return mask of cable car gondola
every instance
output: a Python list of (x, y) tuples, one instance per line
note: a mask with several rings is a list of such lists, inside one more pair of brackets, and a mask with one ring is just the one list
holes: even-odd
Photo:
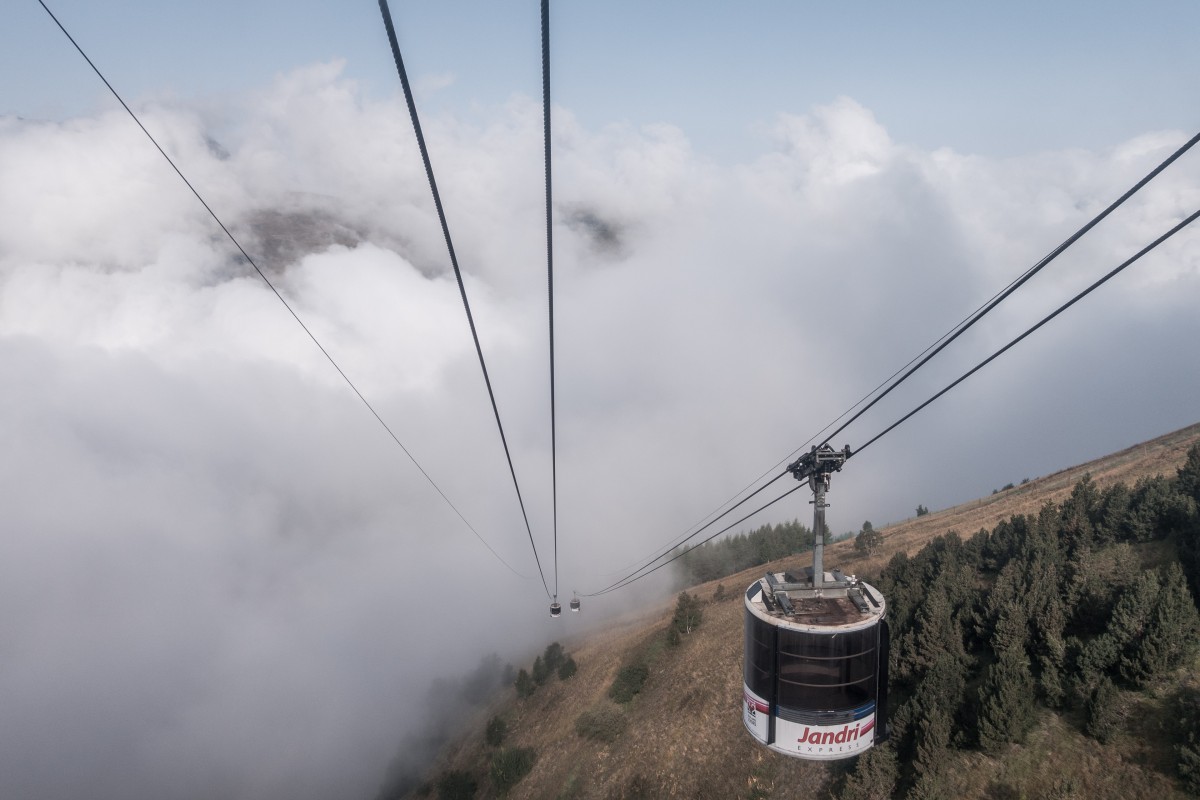
[(837, 570), (823, 571), (824, 497), (831, 472), (839, 470), (850, 451), (837, 452), (826, 445), (807, 454), (788, 468), (799, 479), (808, 479), (814, 493), (814, 564), (798, 577), (789, 573), (771, 573), (750, 585), (745, 594), (744, 632), (745, 636), (743, 723), (756, 740), (773, 750), (796, 758), (832, 760), (856, 756), (882, 740), (886, 713), (888, 638), (885, 600), (877, 589)]
[(578, 597), (574, 597), (569, 604), (570, 610), (573, 612), (579, 612), (581, 605), (580, 601)]

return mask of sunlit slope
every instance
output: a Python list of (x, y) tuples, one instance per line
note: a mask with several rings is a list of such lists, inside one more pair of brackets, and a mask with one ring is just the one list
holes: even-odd
[[(1046, 502), (1059, 503), (1068, 497), (1076, 484), (1086, 473), (1100, 490), (1120, 481), (1132, 487), (1140, 478), (1158, 475), (1173, 475), (1184, 462), (1189, 448), (1200, 441), (1200, 423), (1188, 427), (1086, 463), (1066, 468), (1009, 489), (943, 510), (883, 527), (884, 545), (880, 555), (867, 561), (854, 561), (855, 569), (864, 572), (882, 567), (895, 552), (902, 550), (911, 554), (935, 536), (954, 530), (965, 538), (984, 528), (991, 529), (997, 522), (1017, 514), (1036, 514)], [(845, 541), (825, 550), (835, 559), (852, 559), (853, 541)]]

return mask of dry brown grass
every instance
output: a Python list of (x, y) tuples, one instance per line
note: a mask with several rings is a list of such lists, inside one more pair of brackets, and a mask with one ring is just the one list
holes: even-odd
[[(676, 648), (665, 647), (664, 633), (673, 610), (673, 598), (569, 647), (580, 670), (566, 683), (553, 679), (529, 698), (518, 701), (512, 689), (482, 713), (472, 732), (442, 754), (431, 778), (448, 769), (470, 769), (480, 779), (480, 798), (494, 797), (485, 774), (492, 750), (483, 741), (483, 727), (490, 714), (503, 713), (511, 726), (505, 746), (534, 747), (539, 755), (532, 771), (508, 796), (519, 799), (694, 798), (720, 800), (739, 798), (827, 798), (829, 782), (839, 767), (787, 758), (756, 745), (741, 725), (742, 590), (767, 569), (797, 569), (812, 560), (804, 554), (689, 589), (705, 601), (703, 624)], [(1055, 715), (1047, 713), (1028, 743), (998, 760), (973, 752), (957, 756), (958, 789), (962, 798), (1084, 798), (1096, 800), (1138, 797), (1184, 798), (1147, 755), (1146, 744), (1127, 736), (1107, 748), (1081, 735)], [(1000, 494), (884, 528), (884, 550), (872, 559), (858, 557), (849, 541), (826, 548), (826, 562), (866, 576), (879, 570), (896, 551), (914, 552), (933, 537), (954, 529), (966, 536), (1016, 513), (1035, 513), (1047, 501), (1060, 501), (1086, 471), (1100, 487), (1153, 474), (1173, 474), (1200, 437), (1200, 424), (1093, 462), (1067, 469)], [(624, 709), (629, 725), (616, 741), (604, 744), (576, 733), (576, 718), (589, 708), (616, 707), (606, 693), (620, 666), (640, 656), (649, 664), (650, 674), (642, 692)], [(711, 599), (718, 583), (724, 583), (728, 598), (715, 602)]]
[(1103, 745), (1083, 735), (1055, 714), (1044, 712), (1040, 723), (1024, 745), (1014, 745), (997, 758), (974, 752), (958, 754), (950, 771), (955, 779), (952, 791), (961, 798), (1049, 800), (1130, 800), (1134, 798), (1155, 798), (1159, 800), (1184, 800), (1189, 797), (1162, 770), (1146, 767), (1145, 752), (1155, 748), (1124, 735), (1110, 745)]
[(1036, 515), (1047, 502), (1059, 503), (1069, 496), (1076, 483), (1087, 473), (1101, 490), (1120, 481), (1132, 487), (1139, 479), (1159, 475), (1173, 476), (1186, 459), (1187, 451), (1200, 441), (1200, 423), (1188, 427), (1096, 460), (1062, 470), (990, 496), (894, 524), (881, 529), (885, 545), (878, 556), (868, 559), (858, 557), (850, 540), (826, 548), (827, 560), (853, 562), (860, 573), (867, 574), (878, 571), (895, 552), (902, 551), (913, 554), (933, 537), (955, 530), (965, 539), (984, 528), (991, 529), (1000, 521), (1019, 514)]

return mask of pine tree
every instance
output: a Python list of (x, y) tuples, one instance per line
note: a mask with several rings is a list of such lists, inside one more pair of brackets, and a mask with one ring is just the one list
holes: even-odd
[(491, 746), (496, 747), (502, 744), (507, 732), (507, 723), (502, 717), (494, 716), (489, 721), (485, 729), (485, 741)]
[(548, 674), (555, 672), (559, 667), (565, 657), (565, 652), (561, 644), (556, 641), (547, 646), (543, 655), (543, 660), (545, 668)]
[(1161, 587), (1140, 645), (1122, 666), (1123, 672), (1139, 686), (1144, 686), (1153, 679), (1183, 664), (1195, 651), (1197, 634), (1200, 629), (1200, 618), (1185, 581), (1182, 570), (1178, 564), (1172, 563), (1161, 572)]
[(1161, 587), (1158, 572), (1146, 569), (1133, 585), (1122, 595), (1113, 612), (1110, 628), (1120, 653), (1118, 664), (1121, 677), (1138, 686), (1150, 673), (1148, 668), (1143, 662), (1142, 643), (1148, 631), (1157, 605)]
[(925, 716), (918, 720), (915, 733), (916, 751), (915, 770), (918, 776), (938, 772), (948, 757), (948, 752), (953, 732), (953, 714), (942, 707), (926, 707)]
[(1095, 537), (1092, 519), (1099, 507), (1099, 496), (1089, 473), (1085, 475), (1075, 486), (1070, 497), (1062, 504), (1059, 516), (1059, 532), (1069, 554), (1074, 555), (1092, 549)]
[(911, 702), (921, 716), (917, 719), (913, 736), (915, 751), (913, 768), (917, 781), (907, 796), (927, 800), (951, 800), (953, 796), (948, 787), (952, 755), (950, 747), (954, 732), (954, 720), (960, 706), (965, 687), (966, 671), (965, 665), (944, 654), (926, 674)]
[(1179, 492), (1192, 498), (1196, 503), (1200, 504), (1200, 443), (1189, 449), (1185, 464), (1177, 470), (1176, 485)]
[(913, 738), (915, 749), (914, 769), (919, 776), (939, 772), (948, 757), (948, 751), (954, 732), (954, 720), (961, 705), (966, 684), (967, 670), (965, 661), (944, 649), (926, 672), (909, 702), (916, 711)]
[(532, 670), (532, 679), (535, 684), (539, 686), (543, 685), (551, 674), (549, 669), (544, 659), (539, 655), (535, 660)]
[(1185, 687), (1178, 695), (1175, 702), (1176, 736), (1179, 742), (1176, 747), (1178, 771), (1185, 787), (1195, 795), (1200, 797), (1200, 692), (1191, 687)]
[(916, 614), (916, 634), (913, 648), (911, 653), (915, 666), (927, 670), (944, 657), (961, 664), (965, 665), (967, 658), (963, 644), (961, 629), (953, 617), (953, 608), (944, 588), (941, 584), (933, 586)]
[(1022, 741), (1034, 722), (1032, 702), (1034, 685), (1024, 644), (1028, 629), (1024, 609), (1014, 602), (1005, 608), (993, 638), (993, 648), (998, 658), (988, 669), (980, 690), (979, 729), (980, 744), (986, 750), (996, 753), (1005, 743)]
[(904, 795), (908, 800), (958, 800), (960, 795), (952, 785), (952, 772), (949, 763), (945, 762), (939, 764), (937, 769), (919, 774), (917, 781), (910, 791)]
[(1132, 522), (1130, 508), (1132, 494), (1126, 484), (1118, 483), (1109, 487), (1102, 495), (1099, 519), (1095, 526), (1097, 543), (1103, 545), (1119, 541), (1131, 541)]
[(984, 624), (979, 632), (984, 641), (990, 642), (994, 636), (1001, 617), (1004, 610), (1014, 603), (1019, 603), (1026, 593), (1024, 566), (1018, 559), (1010, 561), (1001, 569), (984, 602)]
[(1191, 512), (1188, 519), (1180, 527), (1177, 543), (1182, 564), (1194, 597), (1200, 600), (1200, 445), (1196, 445), (1189, 450), (1186, 463), (1178, 471), (1175, 483), (1178, 493), (1191, 501)]
[[(677, 598), (677, 603), (670, 628), (678, 635), (688, 635), (699, 625), (702, 620), (701, 602), (699, 598), (682, 591)], [(676, 635), (674, 643), (679, 643)]]
[(1091, 694), (1085, 707), (1086, 720), (1085, 733), (1103, 743), (1109, 742), (1118, 729), (1121, 717), (1121, 713), (1118, 701), (1118, 691), (1112, 682), (1108, 677), (1102, 677)]
[(1178, 479), (1171, 480), (1161, 476), (1140, 479), (1134, 487), (1133, 509), (1136, 532), (1140, 540), (1145, 541), (1164, 538), (1185, 528), (1195, 512), (1197, 501), (1178, 490)]
[(1085, 697), (1089, 695), (1101, 676), (1118, 674), (1129, 682), (1136, 682), (1141, 671), (1139, 650), (1156, 605), (1160, 587), (1157, 572), (1146, 569), (1121, 594), (1114, 606), (1105, 630), (1081, 646), (1076, 659), (1076, 681)]
[(522, 668), (518, 673), (515, 682), (515, 686), (518, 697), (524, 698), (532, 695), (537, 687), (527, 671)]
[(1031, 573), (1038, 577), (1030, 579), (1030, 638), (1028, 646), (1035, 668), (1035, 678), (1047, 705), (1053, 708), (1060, 707), (1066, 698), (1065, 675), (1066, 646), (1064, 634), (1068, 615), (1061, 588), (1063, 583), (1057, 561), (1032, 565)]
[(885, 745), (873, 747), (857, 757), (853, 771), (848, 775), (846, 782), (839, 796), (839, 800), (888, 800), (894, 791), (898, 776), (898, 767), (895, 751)]
[(869, 521), (865, 521), (855, 540), (855, 549), (861, 553), (873, 556), (878, 553), (882, 546), (883, 538), (881, 534), (875, 530)]

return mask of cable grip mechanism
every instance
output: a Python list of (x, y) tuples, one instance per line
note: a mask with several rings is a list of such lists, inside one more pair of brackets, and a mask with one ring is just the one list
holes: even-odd
[(813, 446), (811, 450), (789, 465), (787, 469), (798, 480), (807, 480), (813, 492), (814, 518), (813, 528), (814, 542), (812, 577), (812, 588), (817, 589), (823, 587), (825, 583), (823, 564), (823, 550), (825, 535), (825, 493), (830, 487), (830, 477), (833, 472), (840, 471), (845, 462), (853, 454), (848, 444), (841, 451), (835, 450), (827, 444), (819, 446)]
[(851, 449), (848, 444), (841, 450), (835, 450), (827, 444), (819, 446), (813, 446), (810, 451), (788, 465), (787, 470), (798, 480), (804, 480), (816, 475), (822, 476), (827, 488), (829, 481), (829, 475), (833, 472), (840, 471), (845, 461), (853, 455)]

